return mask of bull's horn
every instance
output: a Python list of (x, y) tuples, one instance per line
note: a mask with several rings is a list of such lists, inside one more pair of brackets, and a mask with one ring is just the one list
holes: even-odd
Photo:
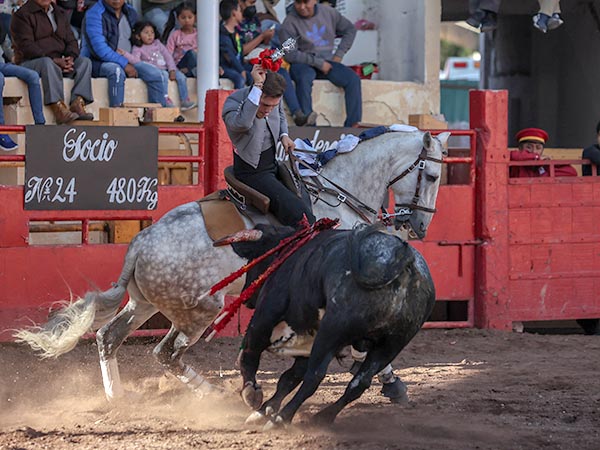
[(250, 229), (248, 230), (243, 230), (230, 235), (224, 237), (213, 242), (214, 247), (229, 245), (237, 242), (256, 241), (260, 240), (263, 234), (262, 231), (254, 229)]

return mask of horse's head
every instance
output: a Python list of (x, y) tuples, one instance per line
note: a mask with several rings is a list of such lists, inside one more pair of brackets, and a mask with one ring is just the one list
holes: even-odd
[(447, 156), (447, 143), (450, 133), (445, 131), (434, 138), (428, 131), (423, 134), (421, 151), (411, 165), (402, 169), (400, 173), (391, 180), (388, 186), (393, 189), (395, 200), (394, 223), (396, 230), (409, 225), (409, 236), (421, 239), (425, 236), (435, 210), (435, 205), (441, 177), (443, 156)]

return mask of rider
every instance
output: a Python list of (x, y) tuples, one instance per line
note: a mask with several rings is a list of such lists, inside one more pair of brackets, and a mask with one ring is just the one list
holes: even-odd
[(308, 204), (286, 187), (278, 177), (275, 155), (277, 142), (281, 142), (286, 151), (290, 152), (296, 147), (288, 135), (288, 125), (281, 101), (286, 85), (284, 78), (277, 73), (266, 70), (257, 63), (252, 70), (253, 86), (240, 89), (229, 96), (225, 102), (222, 115), (229, 136), (234, 146), (234, 162), (233, 169), (235, 177), (240, 181), (269, 197), (270, 201), (269, 209), (283, 225), (295, 226), (305, 215), (310, 223), (314, 223), (315, 219)]

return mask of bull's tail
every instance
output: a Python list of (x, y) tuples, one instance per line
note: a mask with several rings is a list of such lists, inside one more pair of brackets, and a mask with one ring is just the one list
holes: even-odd
[(93, 291), (86, 293), (84, 297), (78, 299), (74, 302), (69, 302), (52, 314), (50, 320), (42, 325), (19, 330), (14, 335), (16, 342), (26, 343), (43, 358), (57, 357), (72, 350), (85, 333), (99, 329), (114, 317), (126, 292), (127, 285), (134, 271), (137, 254), (133, 242), (128, 250), (119, 280), (109, 289), (103, 292)]

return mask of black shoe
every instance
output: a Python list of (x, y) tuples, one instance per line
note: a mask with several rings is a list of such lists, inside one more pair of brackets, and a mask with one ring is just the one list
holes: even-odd
[(466, 21), (467, 24), (474, 28), (479, 28), (483, 19), (485, 16), (485, 12), (481, 10), (478, 10), (470, 16)]
[(302, 111), (297, 112), (293, 114), (293, 119), (296, 126), (303, 126), (307, 123), (308, 116), (304, 115)]
[(489, 11), (486, 11), (485, 16), (482, 21), (480, 30), (484, 33), (494, 31), (497, 27), (497, 14)]

